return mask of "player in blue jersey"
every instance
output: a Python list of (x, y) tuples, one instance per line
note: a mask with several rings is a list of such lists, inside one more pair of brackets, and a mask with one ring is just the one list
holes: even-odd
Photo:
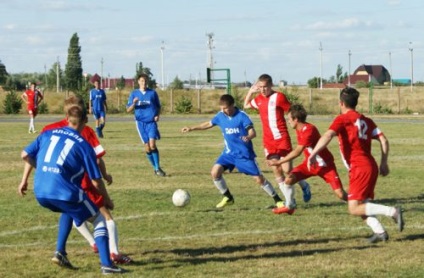
[(157, 123), (159, 120), (161, 109), (161, 104), (158, 95), (156, 91), (147, 87), (149, 77), (145, 74), (140, 74), (137, 78), (139, 88), (131, 92), (127, 104), (127, 112), (131, 112), (134, 111), (134, 116), (138, 133), (145, 147), (146, 156), (154, 169), (154, 173), (158, 176), (166, 176), (165, 172), (161, 169), (160, 165), (159, 152), (156, 143), (156, 141), (160, 139), (160, 134)]
[(181, 131), (184, 133), (197, 130), (206, 130), (218, 125), (222, 132), (224, 139), (224, 149), (212, 168), (211, 173), (214, 184), (223, 196), (222, 201), (215, 206), (221, 208), (234, 203), (234, 198), (229, 189), (223, 176), (225, 170), (232, 171), (235, 167), (240, 172), (253, 177), (257, 184), (261, 186), (266, 193), (273, 198), (277, 206), (283, 206), (282, 199), (279, 197), (271, 183), (264, 177), (256, 161), (256, 155), (253, 148), (252, 139), (256, 137), (256, 132), (254, 128), (253, 123), (247, 114), (235, 107), (235, 103), (234, 99), (231, 95), (225, 94), (220, 97), (219, 103), (221, 110), (211, 120), (192, 127), (183, 127)]
[(97, 135), (101, 138), (103, 138), (103, 129), (105, 125), (106, 120), (107, 102), (106, 103), (107, 98), (104, 90), (100, 88), (99, 81), (95, 80), (94, 83), (95, 88), (91, 89), (89, 95), (89, 111), (93, 116), (95, 120), (96, 129)]
[[(105, 188), (99, 168), (94, 150), (80, 134), (85, 125), (87, 118), (86, 112), (77, 105), (68, 110), (67, 117), (69, 125), (63, 128), (46, 131), (39, 136), (23, 150), (21, 156), (25, 163), (23, 177), (18, 189), (19, 193), (24, 196), (28, 188), (28, 179), (32, 168), (36, 168), (34, 180), (34, 194), (39, 204), (52, 211), (66, 214), (70, 216), (78, 226), (87, 221), (91, 222), (94, 227), (95, 242), (98, 247), (102, 273), (106, 274), (115, 273), (121, 273), (122, 269), (114, 266), (110, 258), (108, 239), (108, 234), (104, 218), (97, 207), (87, 196), (81, 187), (84, 172), (87, 172), (93, 184), (104, 198), (105, 205), (112, 210), (114, 206)], [(66, 256), (66, 250), (59, 250), (54, 254), (58, 264), (73, 268)], [(68, 233), (59, 229), (59, 233)]]

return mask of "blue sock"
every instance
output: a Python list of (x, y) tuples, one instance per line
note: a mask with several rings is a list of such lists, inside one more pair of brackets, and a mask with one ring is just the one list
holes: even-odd
[(153, 163), (156, 171), (157, 170), (160, 168), (159, 158), (159, 154), (158, 149), (154, 149), (156, 150), (152, 150), (151, 155), (152, 153)]
[(95, 242), (98, 248), (99, 252), (100, 261), (102, 266), (112, 266), (112, 262), (110, 256), (109, 242), (108, 233), (105, 222), (103, 217), (100, 213), (96, 219), (95, 219), (93, 223), (94, 227), (94, 234), (93, 232)]
[(105, 125), (104, 123), (102, 125), (101, 123), (99, 127), (100, 129), (102, 131)]
[(69, 215), (62, 213), (59, 219), (59, 225), (57, 241), (56, 251), (58, 251), (65, 255), (66, 255), (66, 243), (71, 230), (73, 225), (73, 220)]
[(153, 156), (153, 153), (151, 152), (147, 152), (146, 155), (149, 161), (156, 171), (157, 169), (157, 167), (156, 169), (154, 160)]
[(100, 130), (101, 132), (100, 127), (96, 127), (96, 132), (99, 137), (100, 135)]

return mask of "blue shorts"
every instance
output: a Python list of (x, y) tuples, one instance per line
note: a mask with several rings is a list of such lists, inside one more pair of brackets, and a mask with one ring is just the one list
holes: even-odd
[(79, 202), (72, 202), (60, 200), (44, 198), (36, 198), (40, 205), (54, 212), (58, 212), (66, 214), (70, 216), (74, 221), (77, 226), (79, 226), (90, 218), (96, 215), (99, 211), (95, 204), (84, 194), (83, 197), (83, 201)]
[(247, 175), (254, 176), (258, 176), (262, 175), (262, 174), (256, 161), (256, 159), (236, 158), (232, 156), (224, 154), (222, 154), (216, 161), (215, 163), (221, 165), (226, 170), (228, 169), (230, 172), (236, 167), (240, 173), (243, 173)]
[(101, 118), (105, 118), (106, 113), (104, 112), (106, 111), (100, 110), (93, 110), (92, 108), (92, 113), (95, 120), (97, 120)]
[(136, 121), (136, 124), (137, 128), (140, 138), (144, 144), (148, 143), (150, 139), (159, 140), (160, 138), (160, 134), (158, 129), (157, 122), (146, 122), (148, 123)]

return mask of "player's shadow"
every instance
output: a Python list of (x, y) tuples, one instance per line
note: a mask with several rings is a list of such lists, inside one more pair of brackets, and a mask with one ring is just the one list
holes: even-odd
[[(356, 250), (360, 250), (372, 248), (379, 248), (379, 245), (364, 245), (349, 247), (344, 247), (340, 244), (335, 248), (318, 248), (287, 251), (275, 252), (274, 249), (267, 251), (267, 249), (277, 247), (283, 249), (288, 246), (308, 245), (321, 244), (325, 244), (330, 242), (357, 239), (358, 235), (352, 237), (320, 239), (284, 241), (242, 245), (230, 245), (219, 247), (195, 248), (177, 248), (169, 250), (152, 250), (143, 254), (153, 253), (163, 258), (163, 253), (171, 253), (181, 258), (173, 259), (170, 266), (169, 261), (161, 260), (154, 260), (155, 264), (151, 269), (159, 269), (171, 267), (177, 267), (189, 264), (196, 265), (214, 262), (230, 262), (242, 260), (275, 259), (285, 257), (289, 258), (311, 256), (318, 254), (324, 254), (343, 251)], [(237, 256), (231, 255), (239, 252), (248, 252)], [(258, 251), (258, 254), (252, 254), (252, 251)], [(160, 266), (159, 261), (165, 264)]]

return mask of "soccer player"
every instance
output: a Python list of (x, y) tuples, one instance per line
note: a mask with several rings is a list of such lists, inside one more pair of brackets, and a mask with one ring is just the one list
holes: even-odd
[[(276, 161), (290, 153), (292, 149), (291, 142), (284, 115), (289, 109), (291, 104), (283, 93), (272, 90), (273, 82), (271, 76), (267, 74), (262, 74), (258, 79), (257, 83), (252, 86), (245, 97), (244, 104), (244, 108), (252, 108), (258, 110), (263, 128), (263, 143), (266, 160)], [(287, 202), (290, 196), (286, 195), (284, 180), (285, 176), (289, 174), (292, 168), (291, 160), (279, 165), (271, 166), (277, 183), (280, 189), (283, 193)], [(303, 180), (297, 181), (303, 190), (303, 200), (308, 203), (311, 198), (311, 193), (309, 184)], [(258, 92), (260, 93), (256, 96), (253, 95)]]
[[(96, 205), (105, 218), (109, 236), (109, 243), (110, 255), (113, 262), (119, 264), (127, 264), (132, 262), (131, 258), (120, 253), (118, 249), (118, 233), (116, 224), (109, 209), (105, 205), (103, 196), (99, 194), (86, 173), (85, 174), (81, 186), (87, 195)], [(108, 185), (112, 184), (113, 180), (112, 176), (107, 172), (105, 163), (102, 157), (107, 153), (96, 136), (93, 129), (89, 126), (85, 125), (81, 132), (81, 136), (91, 145), (95, 152), (97, 157), (97, 161), (103, 178), (106, 180)], [(74, 225), (89, 243), (95, 253), (99, 252), (98, 251), (95, 241), (88, 227), (86, 222), (85, 222), (79, 226)], [(64, 110), (67, 111), (73, 106), (77, 106), (83, 109), (85, 108), (85, 104), (81, 98), (76, 96), (72, 96), (64, 101)], [(59, 225), (70, 231), (72, 228), (72, 219), (65, 214), (61, 214)], [(64, 120), (50, 124), (43, 128), (42, 132), (67, 126), (67, 119), (65, 118)], [(59, 250), (65, 250), (67, 238), (62, 234), (58, 234), (57, 249)]]
[(322, 149), (317, 156), (318, 163), (312, 166), (313, 167), (309, 170), (307, 166), (307, 160), (310, 153), (320, 138), (320, 133), (316, 127), (306, 121), (307, 113), (303, 106), (298, 104), (292, 104), (287, 115), (289, 126), (296, 131), (297, 139), (297, 145), (289, 154), (277, 161), (268, 160), (267, 162), (269, 166), (279, 165), (286, 163), (298, 157), (303, 153), (305, 158), (301, 164), (295, 167), (285, 179), (285, 185), (286, 195), (292, 197), (286, 202), (285, 207), (278, 208), (274, 208), (273, 212), (277, 214), (285, 213), (292, 214), (295, 210), (296, 205), (295, 202), (293, 185), (300, 180), (305, 180), (312, 176), (318, 176), (325, 180), (331, 187), (338, 198), (347, 202), (347, 194), (344, 190), (335, 165), (333, 156), (327, 148)]
[[(351, 215), (360, 216), (373, 231), (373, 235), (366, 240), (371, 243), (375, 243), (381, 241), (387, 241), (389, 238), (388, 234), (376, 216), (383, 215), (392, 218), (397, 225), (400, 232), (404, 229), (404, 222), (401, 207), (393, 207), (377, 204), (371, 202), (374, 198), (374, 191), (378, 176), (378, 174), (385, 176), (389, 174), (388, 160), (389, 148), (389, 142), (383, 133), (376, 125), (373, 120), (363, 115), (356, 111), (359, 96), (359, 92), (353, 88), (347, 87), (340, 91), (340, 106), (341, 114), (335, 118), (329, 128), (319, 140), (310, 154), (307, 164), (310, 169), (318, 162), (318, 154), (329, 144), (333, 137), (338, 136), (339, 143), (345, 166), (349, 169), (348, 211)], [(380, 143), (381, 153), (380, 168), (371, 153), (371, 139), (377, 140)]]
[(101, 138), (103, 138), (103, 129), (105, 125), (106, 118), (107, 104), (107, 98), (104, 90), (100, 88), (100, 85), (98, 79), (94, 83), (95, 88), (91, 89), (89, 95), (89, 113), (93, 114), (95, 121), (97, 135)]
[(32, 82), (29, 89), (24, 92), (21, 96), (22, 100), (27, 104), (27, 110), (30, 117), (29, 129), (28, 133), (36, 133), (35, 127), (34, 125), (34, 121), (38, 113), (38, 106), (43, 99), (44, 97), (42, 93), (36, 88), (36, 83)]
[(229, 189), (223, 176), (225, 170), (231, 171), (236, 167), (240, 172), (253, 177), (257, 184), (261, 186), (266, 193), (273, 198), (277, 206), (283, 206), (282, 200), (275, 191), (272, 185), (262, 174), (255, 159), (256, 155), (253, 148), (252, 139), (256, 137), (256, 132), (252, 122), (248, 115), (244, 112), (235, 107), (235, 103), (234, 98), (230, 95), (226, 94), (221, 96), (219, 102), (221, 109), (211, 120), (192, 127), (183, 127), (181, 131), (184, 133), (199, 130), (206, 130), (218, 125), (223, 133), (225, 147), (223, 151), (216, 161), (212, 168), (211, 173), (214, 184), (223, 196), (222, 201), (215, 206), (221, 208), (234, 203), (234, 198)]
[(127, 104), (127, 112), (131, 112), (134, 111), (134, 116), (136, 123), (137, 130), (141, 140), (144, 145), (146, 154), (148, 160), (154, 168), (154, 173), (158, 176), (164, 177), (166, 174), (160, 167), (160, 158), (158, 149), (156, 143), (156, 141), (160, 139), (160, 134), (157, 123), (160, 117), (161, 107), (160, 101), (156, 91), (147, 87), (149, 79), (146, 74), (139, 74), (137, 80), (140, 88), (131, 92)]
[[(44, 132), (23, 150), (21, 156), (25, 163), (23, 176), (18, 191), (23, 197), (26, 193), (28, 186), (28, 178), (32, 168), (36, 168), (34, 180), (34, 193), (37, 200), (40, 205), (54, 212), (59, 212), (70, 216), (75, 222), (77, 226), (88, 220), (93, 224), (96, 244), (98, 247), (102, 274), (121, 273), (122, 269), (114, 266), (110, 258), (108, 239), (108, 234), (105, 224), (104, 218), (96, 206), (87, 196), (81, 188), (81, 184), (84, 172), (87, 172), (95, 187), (104, 198), (105, 206), (113, 209), (114, 205), (107, 192), (104, 185), (93, 148), (79, 134), (85, 125), (87, 118), (85, 110), (73, 105), (67, 112), (68, 126), (60, 129), (56, 129)], [(67, 261), (66, 253), (56, 252), (55, 256), (58, 261)]]

